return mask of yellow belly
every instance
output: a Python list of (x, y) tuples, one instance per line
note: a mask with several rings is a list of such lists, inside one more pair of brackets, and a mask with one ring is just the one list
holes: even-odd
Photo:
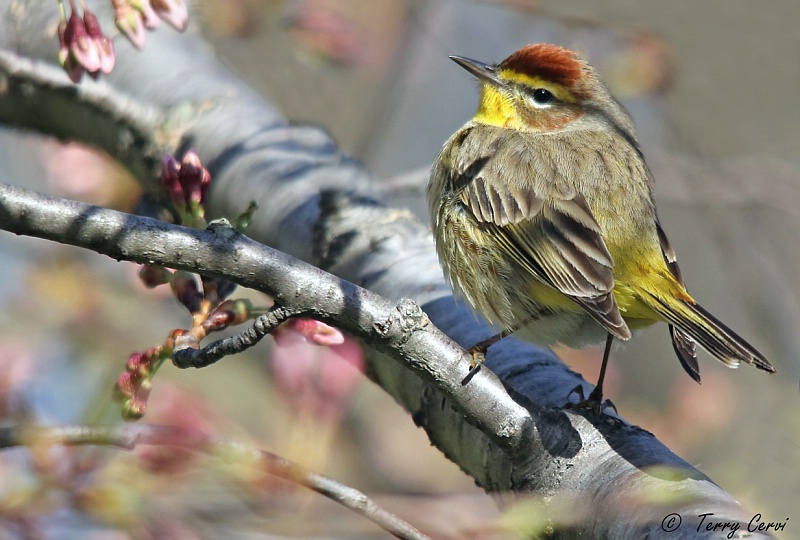
[[(643, 302), (631, 286), (616, 281), (613, 293), (621, 314), (631, 329), (641, 328), (664, 320), (661, 316)], [(576, 313), (583, 312), (583, 308), (567, 296), (555, 289), (540, 282), (536, 282), (530, 287), (531, 293), (531, 298), (538, 304), (556, 311), (564, 311)]]

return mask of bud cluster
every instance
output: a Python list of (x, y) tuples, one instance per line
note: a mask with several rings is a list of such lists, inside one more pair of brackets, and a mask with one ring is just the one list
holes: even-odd
[(174, 350), (187, 347), (198, 348), (200, 341), (212, 332), (219, 331), (231, 326), (240, 324), (254, 317), (254, 309), (250, 301), (245, 299), (225, 300), (235, 289), (235, 283), (220, 278), (201, 276), (199, 282), (196, 275), (183, 271), (175, 271), (156, 265), (145, 265), (140, 270), (139, 277), (148, 289), (168, 283), (175, 298), (191, 312), (193, 321), (191, 329), (174, 329), (162, 344), (144, 351), (130, 354), (125, 371), (118, 377), (115, 387), (115, 399), (122, 404), (123, 417), (128, 420), (137, 420), (145, 414), (153, 377), (165, 360), (172, 358)]
[(58, 58), (61, 65), (65, 70), (73, 82), (79, 82), (84, 71), (88, 72), (92, 77), (96, 78), (102, 73), (107, 74), (111, 72), (115, 64), (115, 55), (113, 43), (109, 37), (104, 34), (95, 15), (84, 7), (82, 18), (78, 15), (74, 0), (70, 0), (71, 17), (67, 18), (63, 4), (61, 6), (61, 19), (58, 27), (59, 47)]
[[(80, 16), (74, 0), (69, 0), (70, 17), (67, 17), (63, 0), (59, 0), (60, 12), (60, 21), (58, 27), (59, 48), (58, 55), (59, 62), (73, 82), (78, 83), (81, 79), (84, 71), (94, 78), (98, 78), (101, 73), (108, 74), (113, 70), (116, 58), (113, 42), (103, 31), (96, 17), (81, 0), (83, 16)], [(144, 47), (146, 36), (145, 29), (152, 30), (158, 27), (162, 19), (182, 33), (188, 25), (188, 11), (184, 0), (111, 0), (114, 9), (116, 25), (134, 46), (140, 49)]]
[[(142, 353), (135, 353), (130, 356), (126, 369), (117, 380), (115, 395), (123, 406), (123, 416), (127, 419), (138, 419), (144, 415), (153, 377), (165, 359), (172, 359), (176, 351), (190, 348), (199, 350), (201, 341), (212, 332), (216, 332), (243, 323), (260, 315), (264, 311), (254, 308), (250, 300), (242, 299), (227, 300), (236, 288), (236, 283), (218, 277), (202, 276), (183, 270), (173, 270), (150, 263), (139, 270), (139, 278), (148, 289), (168, 284), (173, 296), (192, 314), (192, 324), (190, 329), (174, 329), (163, 343)], [(195, 151), (190, 149), (179, 162), (173, 155), (167, 155), (162, 159), (161, 178), (163, 185), (178, 213), (182, 224), (186, 226), (205, 227), (205, 205), (212, 178)], [(320, 323), (314, 325), (310, 321), (301, 327), (305, 335), (321, 344), (337, 342), (338, 332)], [(244, 226), (256, 210), (252, 203), (234, 222)]]
[(151, 378), (167, 355), (164, 354), (166, 346), (152, 347), (144, 352), (137, 352), (130, 355), (126, 367), (126, 371), (119, 376), (116, 383), (114, 394), (115, 399), (122, 403), (123, 417), (127, 420), (133, 420), (141, 418), (146, 410), (147, 401), (152, 385)]
[(145, 30), (153, 30), (157, 28), (162, 20), (180, 32), (185, 31), (188, 21), (188, 10), (183, 0), (111, 0), (115, 11), (115, 22), (117, 26), (133, 45), (140, 49), (144, 48), (146, 37)]
[(161, 178), (164, 186), (169, 194), (171, 200), (182, 219), (182, 223), (186, 225), (198, 224), (203, 219), (205, 211), (204, 207), (211, 182), (211, 177), (209, 172), (202, 164), (195, 150), (189, 150), (184, 156), (182, 161), (178, 162), (174, 156), (166, 155), (162, 161)]

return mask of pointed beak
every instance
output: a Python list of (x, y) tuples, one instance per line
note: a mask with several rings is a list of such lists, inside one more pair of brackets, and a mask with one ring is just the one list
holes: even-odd
[(494, 66), (460, 56), (452, 55), (448, 57), (480, 80), (479, 81), (499, 87), (506, 85), (499, 77)]

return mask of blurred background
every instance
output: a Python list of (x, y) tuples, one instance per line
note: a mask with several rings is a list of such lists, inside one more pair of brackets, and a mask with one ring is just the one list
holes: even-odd
[[(768, 7), (743, 0), (607, 0), (205, 0), (194, 5), (193, 23), (209, 40), (220, 58), (295, 122), (321, 125), (380, 182), (387, 199), (422, 213), (427, 170), (443, 142), (475, 112), (478, 84), (447, 58), (450, 53), (496, 63), (526, 43), (550, 42), (576, 49), (591, 62), (634, 118), (646, 157), (655, 176), (660, 217), (678, 255), (690, 292), (708, 308), (764, 352), (779, 371), (774, 378), (747, 366), (731, 371), (701, 351), (702, 387), (689, 380), (675, 359), (664, 324), (644, 331), (612, 360), (606, 391), (626, 419), (650, 431), (767, 521), (788, 522), (785, 538), (800, 537), (800, 287), (796, 269), (800, 267), (800, 105), (800, 4), (793, 0), (773, 0)], [(484, 538), (502, 519), (492, 500), (435, 450), (403, 410), (355, 372), (336, 366), (359, 365), (358, 353), (348, 345), (334, 351), (293, 342), (288, 364), (271, 354), (269, 343), (204, 370), (179, 371), (167, 365), (158, 376), (150, 400), (149, 422), (185, 424), (274, 451), (360, 489), (438, 538)], [(206, 458), (82, 448), (0, 453), (0, 516), (11, 536), (30, 527), (49, 537), (250, 537), (384, 538), (375, 527), (322, 498)], [(54, 244), (0, 233), (0, 414), (24, 414), (46, 423), (117, 422), (120, 408), (110, 400), (111, 389), (129, 354), (160, 343), (172, 328), (189, 326), (188, 315), (163, 290), (147, 291), (136, 280), (136, 267)], [(63, 196), (130, 210), (139, 195), (134, 181), (103, 157), (81, 148), (1, 129), (0, 166), (5, 180)], [(601, 350), (557, 352), (589, 381), (596, 380)], [(286, 373), (300, 358), (306, 370)]]

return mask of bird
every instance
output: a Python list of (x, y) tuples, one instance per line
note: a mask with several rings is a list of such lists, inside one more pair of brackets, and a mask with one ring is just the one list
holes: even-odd
[(728, 367), (735, 368), (743, 361), (771, 374), (776, 371), (765, 356), (699, 304), (687, 290), (672, 247), (658, 219), (654, 197), (654, 178), (646, 164), (631, 117), (610, 93), (595, 69), (575, 52), (554, 44), (527, 44), (496, 65), (457, 56), (449, 57), (480, 81), (480, 100), (475, 116), (449, 138), (433, 163), (427, 188), (429, 214), (439, 261), (450, 285), (472, 309), (502, 332), (469, 348), (474, 358), (470, 376), (479, 368), (487, 348), (510, 333), (545, 346), (561, 344), (574, 349), (606, 343), (596, 388), (578, 405), (598, 411), (603, 402), (603, 382), (613, 341), (628, 341), (635, 331), (661, 321), (667, 323), (675, 353), (685, 371), (696, 383), (701, 381), (696, 351), (697, 343)]

